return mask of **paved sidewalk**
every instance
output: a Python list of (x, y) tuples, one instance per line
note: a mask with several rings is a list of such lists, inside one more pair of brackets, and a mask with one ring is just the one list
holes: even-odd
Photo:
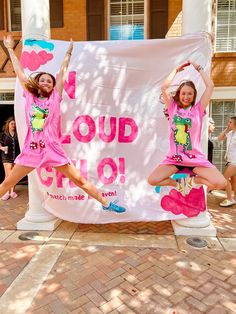
[(217, 229), (217, 237), (204, 238), (208, 244), (207, 248), (195, 249), (187, 244), (185, 237), (175, 237), (170, 222), (126, 223), (99, 225), (76, 224), (64, 221), (54, 232), (39, 232), (38, 236), (29, 241), (22, 241), (17, 237), (24, 232), (16, 231), (15, 223), (23, 217), (27, 202), (27, 188), (23, 186), (16, 186), (20, 195), (17, 199), (4, 202), (0, 201), (0, 307), (0, 313), (41, 313), (83, 313), (94, 314), (98, 313), (127, 314), (132, 313), (183, 314), (208, 313), (213, 314), (236, 313), (236, 206), (229, 208), (221, 208), (217, 205), (223, 198), (223, 193), (216, 193), (208, 196), (208, 207), (212, 217), (212, 221)]

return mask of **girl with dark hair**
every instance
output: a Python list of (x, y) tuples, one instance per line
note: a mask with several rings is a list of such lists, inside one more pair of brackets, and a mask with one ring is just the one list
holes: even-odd
[[(226, 191), (227, 197), (225, 200), (220, 203), (220, 206), (224, 207), (228, 207), (232, 205), (236, 204), (236, 181), (235, 183), (236, 175), (236, 116), (234, 116), (229, 119), (227, 127), (226, 127), (223, 131), (217, 138), (221, 141), (226, 140), (226, 149), (225, 158), (227, 162), (226, 165), (225, 169), (223, 174), (227, 181)], [(232, 197), (232, 188), (234, 192), (234, 197)]]
[(8, 51), (16, 74), (25, 92), (26, 104), (25, 102), (26, 121), (28, 128), (26, 137), (22, 151), (15, 161), (16, 164), (9, 176), (4, 181), (0, 186), (0, 198), (12, 187), (25, 176), (36, 168), (50, 166), (55, 168), (67, 177), (90, 196), (101, 203), (103, 210), (112, 211), (119, 213), (125, 212), (125, 208), (107, 200), (96, 188), (96, 187), (82, 177), (80, 173), (73, 164), (65, 152), (60, 142), (58, 129), (60, 117), (60, 105), (62, 98), (62, 93), (65, 79), (73, 48), (73, 43), (71, 42), (64, 58), (58, 74), (57, 81), (51, 74), (44, 72), (40, 72), (33, 78), (28, 79), (20, 63), (13, 50), (14, 44), (14, 40), (10, 34), (4, 38), (4, 44)]
[[(153, 170), (148, 179), (149, 184), (155, 186), (171, 186), (176, 187), (181, 193), (185, 194), (185, 184), (174, 180), (170, 177), (177, 172), (187, 168), (188, 173), (194, 172), (195, 176), (195, 184), (205, 184), (211, 189), (220, 189), (226, 187), (226, 180), (214, 165), (213, 165), (205, 158), (200, 145), (202, 122), (203, 118), (206, 114), (206, 108), (210, 100), (214, 86), (212, 81), (204, 71), (202, 67), (191, 61), (188, 61), (172, 71), (165, 81), (161, 89), (166, 109), (169, 116), (170, 136), (170, 150), (167, 157)], [(197, 89), (192, 81), (186, 81), (181, 84), (173, 97), (169, 90), (172, 81), (177, 73), (184, 70), (184, 68), (191, 65), (199, 73), (206, 87), (200, 101), (196, 103)], [(193, 184), (193, 176), (188, 176), (187, 181), (188, 188), (191, 188)]]
[[(0, 137), (0, 147), (2, 160), (5, 174), (5, 178), (9, 176), (14, 166), (14, 161), (17, 156), (20, 152), (18, 140), (16, 130), (16, 125), (14, 117), (9, 117), (6, 121), (3, 127), (3, 132)], [(18, 196), (14, 190), (14, 187), (13, 187), (7, 191), (2, 197), (1, 200), (7, 201), (10, 197), (12, 198), (16, 198)]]

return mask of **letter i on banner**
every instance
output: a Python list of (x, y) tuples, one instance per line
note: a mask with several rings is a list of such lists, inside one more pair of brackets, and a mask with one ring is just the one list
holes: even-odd
[(120, 177), (120, 181), (121, 183), (125, 183), (125, 159), (123, 158), (119, 158), (119, 165)]

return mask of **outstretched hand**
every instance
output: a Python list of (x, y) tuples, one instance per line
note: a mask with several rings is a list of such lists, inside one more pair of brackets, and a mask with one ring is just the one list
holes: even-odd
[(12, 36), (12, 35), (9, 34), (9, 35), (3, 37), (3, 42), (6, 48), (9, 49), (9, 48), (13, 49), (14, 47), (14, 40)]
[(195, 62), (189, 60), (188, 62), (198, 71), (199, 66), (200, 65), (195, 63)]
[(192, 62), (188, 61), (184, 63), (178, 67), (176, 69), (177, 72), (183, 71), (185, 67), (189, 66), (191, 63)]

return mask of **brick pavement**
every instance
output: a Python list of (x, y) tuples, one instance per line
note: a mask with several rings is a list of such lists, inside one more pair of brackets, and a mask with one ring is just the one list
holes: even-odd
[[(195, 249), (185, 245), (184, 249), (180, 246), (176, 249), (165, 248), (133, 247), (101, 245), (78, 244), (74, 241), (67, 241), (58, 253), (58, 258), (38, 289), (29, 308), (23, 312), (17, 304), (17, 296), (11, 297), (9, 309), (3, 313), (38, 313), (86, 313), (90, 314), (103, 313), (132, 313), (163, 314), (205, 313), (213, 314), (236, 313), (236, 251), (228, 251), (218, 247), (210, 247), (210, 249)], [(21, 242), (12, 237), (15, 231), (15, 223), (23, 217), (27, 201), (27, 190), (18, 187), (20, 198), (1, 204), (0, 228), (3, 230), (0, 239), (0, 296), (4, 297), (7, 293), (11, 294), (15, 282), (30, 264), (37, 263), (37, 254), (49, 243)], [(63, 223), (54, 234), (58, 242), (63, 236), (63, 230), (70, 229), (72, 233), (70, 237), (79, 232), (96, 233), (98, 237), (102, 233), (125, 234), (138, 234), (166, 235), (173, 236), (173, 231), (169, 222), (153, 222), (149, 223), (128, 223), (100, 225), (67, 224)], [(222, 209), (217, 206), (222, 197), (212, 195), (208, 196), (208, 206), (219, 237), (230, 238), (236, 238), (235, 221), (236, 207)], [(29, 285), (33, 283), (29, 279)]]
[(236, 312), (236, 275), (236, 257), (233, 253), (206, 251), (201, 250), (179, 251), (168, 249), (152, 249), (101, 247), (96, 246), (91, 250), (88, 246), (80, 247), (68, 245), (64, 250), (41, 289), (35, 298), (31, 307), (26, 313), (128, 313), (206, 313), (219, 314)]

